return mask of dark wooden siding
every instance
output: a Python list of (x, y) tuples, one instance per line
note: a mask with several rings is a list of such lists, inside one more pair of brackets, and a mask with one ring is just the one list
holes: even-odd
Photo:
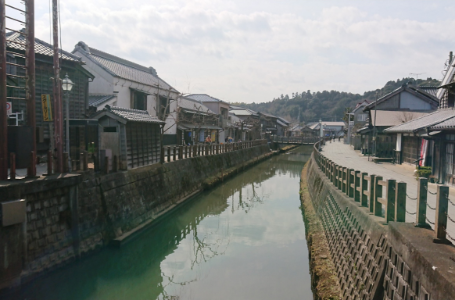
[(420, 154), (421, 140), (420, 138), (415, 137), (411, 137), (405, 136), (404, 138), (403, 136), (402, 147), (402, 158), (403, 162), (414, 164), (417, 159), (419, 159)]
[(160, 142), (160, 126), (156, 124), (148, 123), (130, 122), (126, 124), (127, 154), (127, 161), (128, 169), (158, 163), (160, 160), (161, 143)]

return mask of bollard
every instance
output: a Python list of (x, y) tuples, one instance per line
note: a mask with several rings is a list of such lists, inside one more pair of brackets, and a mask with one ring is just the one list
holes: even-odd
[(164, 163), (165, 153), (164, 147), (161, 147), (160, 159), (160, 163), (164, 164), (162, 163)]
[(197, 147), (197, 155), (200, 156), (201, 156), (201, 147), (199, 144)]
[(177, 149), (175, 145), (173, 148), (172, 158), (173, 156), (173, 161), (176, 161)]
[(185, 146), (185, 158), (188, 158), (188, 146)]
[(346, 174), (347, 176), (347, 169), (348, 168), (344, 167), (342, 169), (342, 182), (341, 189), (343, 193), (346, 193), (346, 188), (347, 178)]
[(369, 173), (363, 172), (360, 175), (360, 183), (359, 181), (360, 187), (360, 194), (359, 201), (361, 202), (361, 206), (365, 207), (369, 207), (368, 202), (368, 182), (367, 178)]
[(83, 164), (83, 170), (86, 171), (88, 170), (88, 152), (84, 151)]
[(396, 200), (395, 195), (396, 197), (396, 190), (395, 192), (396, 186), (396, 180), (390, 179), (388, 181), (387, 179), (386, 194), (386, 201), (385, 215), (386, 223), (390, 222), (395, 220), (395, 204)]
[(373, 200), (373, 214), (376, 216), (382, 216), (382, 205), (380, 201), (377, 200), (382, 197), (382, 185), (380, 185), (379, 181), (382, 181), (382, 176), (376, 176), (373, 183), (374, 185), (374, 196), (372, 200)]
[(427, 196), (428, 179), (422, 177), (418, 179), (418, 193), (417, 197), (416, 218), (416, 223), (415, 227), (431, 229), (431, 227), (426, 221)]
[(449, 188), (450, 187), (446, 186), (438, 185), (437, 190), (436, 204), (435, 227), (434, 229), (436, 234), (436, 238), (432, 241), (436, 243), (451, 244), (451, 242), (447, 240), (446, 231), (447, 226), (448, 210)]
[[(69, 163), (73, 163), (68, 161), (70, 160), (69, 159), (68, 154), (69, 153), (65, 152), (63, 154), (63, 171), (64, 173), (68, 173), (69, 171)], [(73, 171), (76, 171), (74, 167), (75, 166), (71, 166), (73, 169)]]
[(105, 174), (109, 174), (109, 157), (107, 156), (105, 157), (104, 168), (104, 172)]
[(15, 153), (10, 153), (10, 180), (15, 180), (16, 178), (16, 157)]
[(27, 177), (35, 177), (36, 175), (36, 155), (34, 151), (31, 151), (30, 156), (30, 161), (29, 165), (27, 169)]
[(113, 166), (112, 168), (113, 172), (117, 172), (118, 170), (118, 159), (117, 155), (114, 155), (113, 158)]
[(354, 170), (353, 187), (353, 197), (355, 202), (359, 202), (360, 204), (361, 194), (362, 192), (360, 186), (361, 188), (361, 180), (362, 180), (360, 171), (356, 170)]
[(167, 162), (169, 163), (171, 160), (171, 148), (169, 145), (167, 148)]
[[(367, 206), (369, 209), (370, 213), (372, 213), (374, 212), (375, 194), (375, 179), (376, 175), (373, 174), (368, 177), (367, 176), (369, 183), (369, 189), (367, 192)], [(382, 190), (381, 188), (381, 192), (382, 194)]]
[(404, 182), (397, 182), (396, 185), (396, 189), (395, 187), (396, 192), (395, 199), (396, 199), (395, 208), (395, 221), (398, 222), (405, 222), (406, 210), (406, 192), (407, 184)]
[(196, 157), (197, 153), (197, 145), (193, 145), (193, 153), (192, 157)]
[(53, 160), (52, 151), (48, 151), (47, 156), (47, 174), (48, 176), (52, 175), (53, 171), (53, 165), (52, 167)]
[(183, 146), (179, 146), (179, 152), (178, 159), (181, 160), (183, 159)]
[(356, 175), (358, 171), (356, 171), (353, 169), (349, 169), (348, 177), (349, 179), (349, 183), (348, 187), (349, 187), (348, 191), (348, 195), (350, 198), (354, 198), (355, 184), (356, 179)]

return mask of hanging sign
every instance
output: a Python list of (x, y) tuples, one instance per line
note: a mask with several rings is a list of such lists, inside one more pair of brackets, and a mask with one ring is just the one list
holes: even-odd
[(50, 95), (48, 94), (42, 94), (41, 97), (42, 108), (43, 114), (43, 120), (46, 121), (53, 121), (52, 114), (52, 108), (51, 104)]
[(12, 113), (12, 104), (11, 102), (7, 102), (6, 105), (7, 115), (11, 115)]

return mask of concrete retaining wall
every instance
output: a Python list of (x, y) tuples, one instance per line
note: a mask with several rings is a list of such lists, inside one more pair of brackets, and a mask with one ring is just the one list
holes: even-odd
[(113, 242), (120, 244), (167, 212), (193, 195), (205, 189), (242, 169), (274, 154), (266, 144), (255, 147), (211, 156), (195, 157), (164, 164), (159, 164), (101, 176), (89, 172), (61, 177), (54, 176), (36, 179), (0, 186), (1, 202), (22, 199), (26, 199), (26, 222), (10, 226), (0, 227), (0, 290), (13, 284), (20, 284), (21, 279), (27, 280), (41, 273), (62, 265), (109, 243)]
[(309, 163), (307, 174), (307, 183), (310, 196), (317, 215), (322, 223), (329, 246), (331, 256), (341, 289), (342, 299), (442, 299), (455, 299), (455, 248), (451, 245), (433, 244), (432, 231), (420, 228), (415, 228), (413, 224), (391, 222), (385, 224), (384, 219), (370, 214), (368, 208), (362, 207), (336, 188), (320, 170), (313, 158)]

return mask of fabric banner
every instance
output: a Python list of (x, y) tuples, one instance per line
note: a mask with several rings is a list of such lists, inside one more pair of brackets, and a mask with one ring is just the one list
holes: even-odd
[(428, 140), (422, 139), (421, 145), (420, 158), (421, 159), (419, 163), (420, 166), (425, 166), (425, 161), (427, 153), (428, 144)]

